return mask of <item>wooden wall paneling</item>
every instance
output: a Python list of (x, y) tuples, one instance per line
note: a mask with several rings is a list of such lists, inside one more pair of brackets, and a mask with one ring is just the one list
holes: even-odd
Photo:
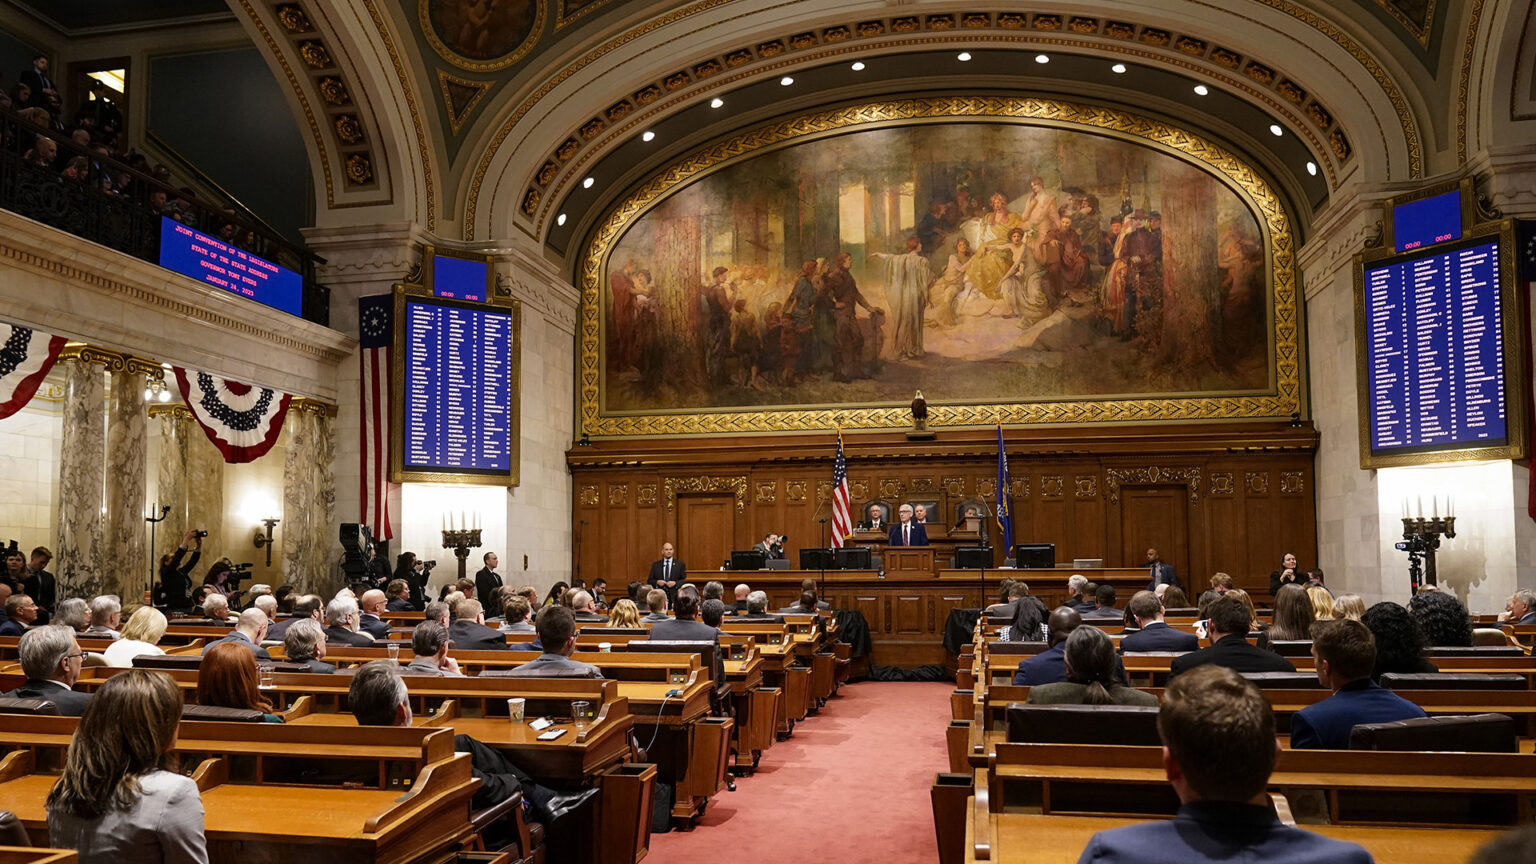
[(1202, 541), (1206, 565), (1203, 571), (1193, 573), (1186, 586), (1203, 591), (1208, 585), (1209, 577), (1217, 572), (1224, 572), (1235, 577), (1250, 570), (1248, 530), (1234, 472), (1224, 463), (1210, 463), (1205, 473), (1204, 491), (1200, 506), (1203, 510), (1204, 526)]
[(1176, 572), (1186, 584), (1198, 584), (1187, 580), (1198, 577), (1193, 572), (1189, 524), (1191, 507), (1186, 486), (1169, 484), (1125, 486), (1120, 490), (1120, 533), (1119, 560), (1126, 563), (1117, 566), (1136, 566), (1145, 561), (1145, 553), (1148, 548), (1157, 548), (1164, 561), (1174, 566)]
[(676, 499), (676, 513), (678, 556), (695, 569), (715, 569), (729, 556), (736, 543), (735, 495), (728, 493), (703, 493), (699, 494), (679, 494)]
[(892, 621), (886, 632), (902, 635), (916, 635), (926, 632), (926, 611), (922, 596), (914, 594), (899, 594), (893, 600)]
[[(583, 577), (589, 581), (599, 575), (607, 579), (610, 584), (625, 584), (637, 578), (644, 580), (646, 574), (636, 575), (641, 569), (638, 565), (642, 554), (635, 541), (637, 522), (633, 510), (632, 482), (609, 480), (604, 485), (602, 498), (603, 504), (597, 524), (597, 547), (602, 550), (603, 558), (591, 572), (583, 569)], [(583, 526), (584, 531), (595, 526)]]
[(1083, 466), (1068, 473), (1064, 495), (1070, 503), (1071, 528), (1069, 546), (1065, 555), (1058, 553), (1058, 561), (1079, 558), (1104, 558), (1107, 566), (1135, 566), (1109, 563), (1113, 550), (1109, 549), (1104, 498), (1101, 494), (1102, 483), (1096, 466), (1090, 468)]
[(574, 544), (573, 554), (575, 558), (573, 570), (588, 578), (604, 572), (608, 552), (602, 546), (602, 537), (606, 528), (601, 507), (601, 482), (594, 476), (573, 484), (573, 529), (573, 536), (580, 533), (581, 543)]

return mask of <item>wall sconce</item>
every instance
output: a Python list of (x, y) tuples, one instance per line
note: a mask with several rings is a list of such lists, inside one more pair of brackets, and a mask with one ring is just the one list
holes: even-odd
[(254, 538), (254, 544), (257, 549), (266, 548), (266, 566), (270, 568), (272, 564), (272, 548), (274, 544), (273, 533), (275, 525), (279, 523), (281, 519), (269, 517), (261, 520), (266, 530), (257, 529)]

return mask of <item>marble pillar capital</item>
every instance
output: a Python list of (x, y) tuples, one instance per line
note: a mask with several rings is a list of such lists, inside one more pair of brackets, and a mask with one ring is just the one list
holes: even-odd
[(297, 412), (310, 413), (329, 418), (333, 418), (338, 415), (339, 407), (335, 404), (313, 399), (300, 397), (291, 400), (288, 409), (290, 413)]
[(191, 419), (192, 415), (190, 409), (183, 404), (178, 403), (160, 404), (149, 404), (146, 409), (147, 416), (153, 418), (165, 417), (179, 419)]
[(122, 371), (125, 367), (127, 358), (123, 354), (99, 347), (77, 342), (70, 342), (60, 351), (59, 360), (72, 360), (101, 366), (107, 371), (113, 372)]

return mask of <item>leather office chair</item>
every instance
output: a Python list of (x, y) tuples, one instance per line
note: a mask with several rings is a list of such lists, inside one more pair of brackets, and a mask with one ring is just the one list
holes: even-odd
[(0, 846), (21, 847), (31, 847), (30, 838), (24, 826), (11, 811), (0, 810)]
[(1352, 727), (1349, 749), (1407, 751), (1436, 751), (1514, 753), (1518, 751), (1518, 739), (1514, 719), (1504, 714), (1479, 714), (1475, 715), (1426, 717), (1378, 724), (1362, 724)]
[(0, 714), (17, 714), (58, 716), (59, 712), (56, 704), (51, 701), (40, 699), (0, 697)]
[(1048, 649), (1048, 643), (1041, 641), (993, 641), (988, 643), (988, 651), (993, 654), (1021, 655), (1022, 656), (1042, 653)]
[(1510, 645), (1510, 640), (1503, 630), (1495, 628), (1477, 628), (1473, 630), (1474, 645), (1478, 647), (1502, 647)]
[(1251, 681), (1261, 689), (1320, 689), (1321, 683), (1313, 672), (1242, 672), (1243, 677)]
[(1495, 646), (1433, 646), (1425, 650), (1426, 657), (1432, 661), (1436, 657), (1512, 657), (1525, 656), (1525, 652), (1520, 646), (1506, 644)]
[(580, 628), (581, 635), (643, 635), (649, 632), (647, 628), (641, 627), (635, 628), (600, 626), (589, 625)]
[(132, 664), (134, 668), (170, 670), (199, 670), (202, 659), (202, 655), (140, 655), (133, 658)]
[(1109, 705), (1032, 705), (1020, 703), (1009, 703), (1006, 712), (1008, 743), (1098, 744), (1111, 743), (1119, 745), (1162, 745), (1156, 724), (1159, 711), (1158, 707)]
[(1386, 673), (1381, 676), (1380, 683), (1383, 688), (1398, 690), (1528, 690), (1526, 675), (1514, 673), (1441, 673)]
[(184, 705), (182, 711), (182, 721), (189, 721), (258, 723), (263, 722), (263, 712), (251, 709), (242, 709), (214, 706), (192, 705)]
[(1269, 640), (1269, 649), (1283, 657), (1310, 657), (1312, 647), (1312, 640)]

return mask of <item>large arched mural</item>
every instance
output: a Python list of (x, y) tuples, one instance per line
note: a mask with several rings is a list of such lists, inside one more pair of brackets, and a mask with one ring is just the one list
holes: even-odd
[[(598, 434), (897, 425), (904, 404), (920, 389), (943, 422), (1000, 422), (1287, 415), (1296, 401), (1295, 302), (1288, 227), (1272, 193), (1250, 168), (1206, 141), (1129, 115), (1039, 101), (1052, 116), (1009, 118), (940, 110), (929, 121), (916, 106), (955, 108), (957, 100), (887, 103), (905, 122), (850, 122), (844, 112), (814, 115), (707, 150), (648, 183), (598, 228), (584, 269), (583, 429)], [(969, 108), (1005, 107), (1021, 100), (964, 100)]]

